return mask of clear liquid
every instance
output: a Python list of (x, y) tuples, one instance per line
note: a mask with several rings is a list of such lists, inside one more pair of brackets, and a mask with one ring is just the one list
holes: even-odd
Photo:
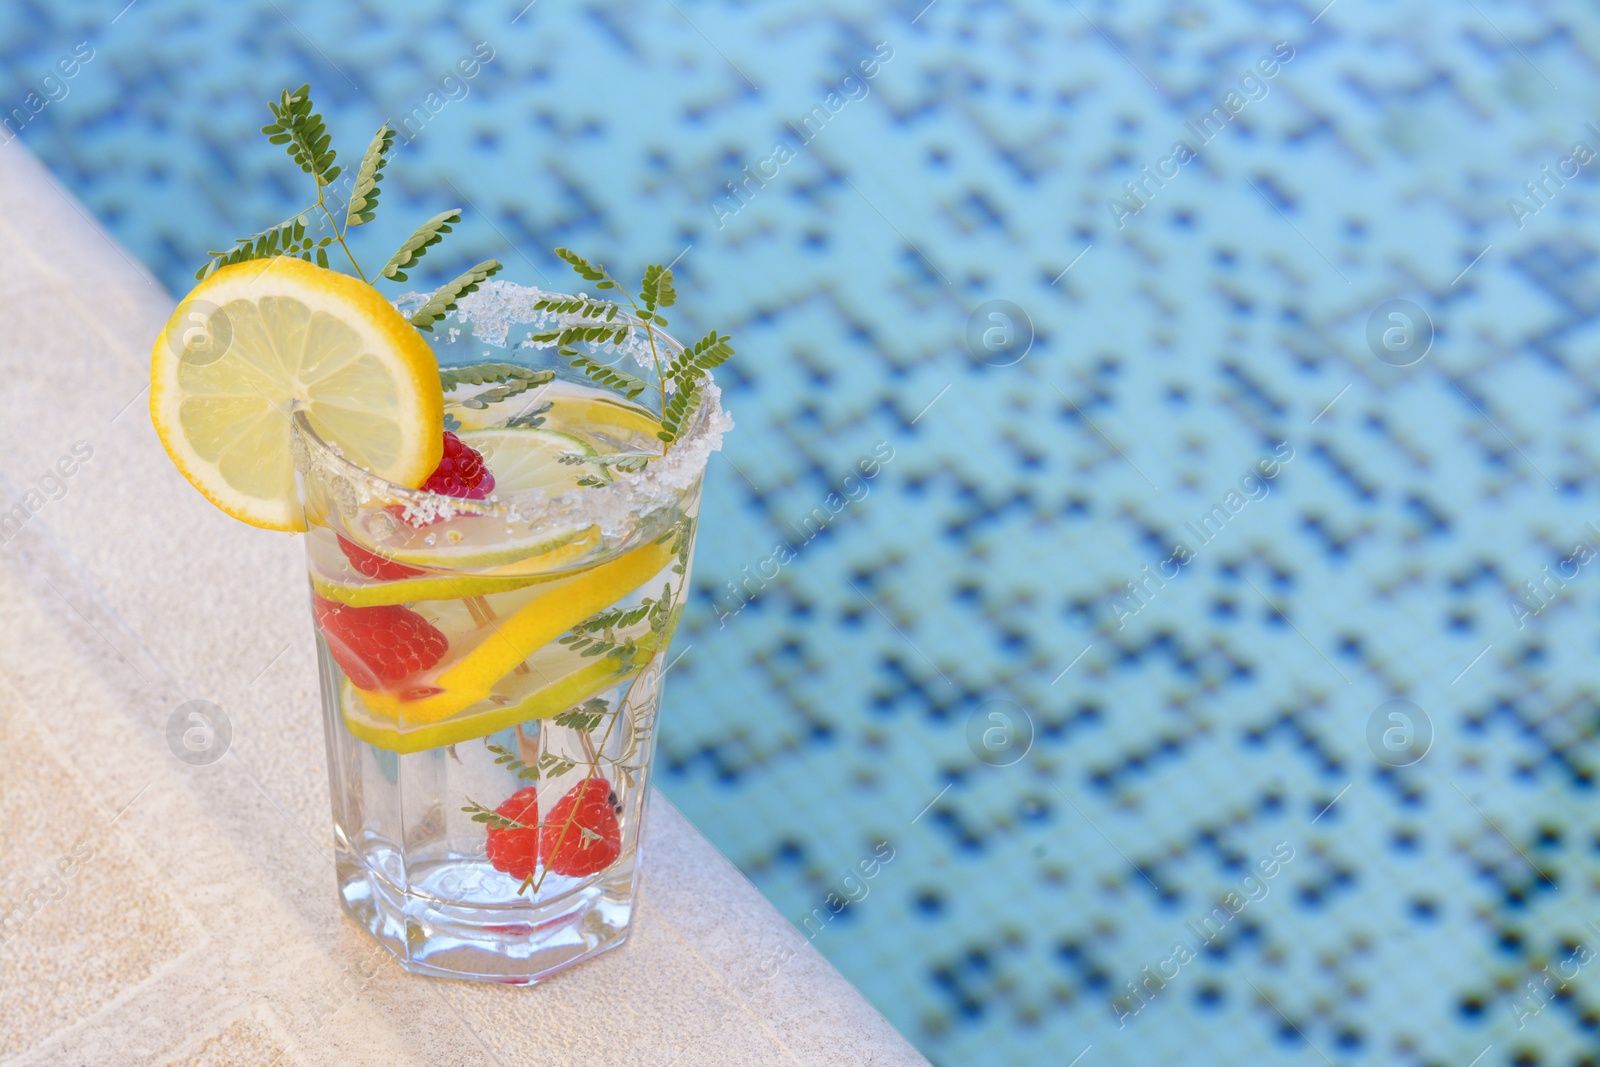
[[(346, 909), (409, 968), (423, 973), (525, 983), (621, 942), (627, 930), (666, 650), (687, 583), (699, 487), (670, 519), (667, 535), (597, 559), (539, 544), (519, 559), (516, 535), (503, 539), (512, 547), (489, 568), (466, 570), (405, 564), (412, 573), (395, 579), (339, 544), (364, 534), (372, 515), (344, 515), (338, 530), (315, 526), (308, 535), (310, 568), (320, 612), (319, 650), (341, 893)], [(350, 631), (392, 620), (398, 608), (413, 615), (449, 644), (442, 660), (402, 677), (381, 677), (383, 658), (361, 659)], [(624, 425), (577, 426), (579, 411), (592, 418), (598, 400), (575, 388), (545, 411), (546, 424), (585, 440), (602, 456), (640, 446), (640, 435)], [(406, 544), (434, 536), (436, 545), (498, 547), (500, 519), (475, 515), (401, 531)], [(484, 818), (526, 789), (536, 789), (539, 823), (518, 812), (510, 828)], [(563, 820), (552, 814), (564, 800), (594, 789), (612, 801), (614, 823), (581, 804)], [(488, 845), (495, 829), (520, 835), (519, 863), (495, 862)], [(574, 631), (618, 609), (641, 609), (603, 630)], [(473, 429), (504, 424), (515, 412), (475, 412)], [(589, 656), (574, 635), (612, 650)], [(490, 583), (509, 576), (510, 589), (484, 586)], [(370, 540), (359, 548), (382, 554)], [(529, 635), (550, 635), (533, 646)]]

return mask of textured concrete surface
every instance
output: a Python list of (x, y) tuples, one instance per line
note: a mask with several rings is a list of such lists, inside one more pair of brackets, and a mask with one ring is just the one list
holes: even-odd
[[(655, 1064), (923, 1064), (919, 1054), (658, 794), (651, 802), (642, 908), (631, 944), (532, 990), (450, 983), (407, 976), (338, 911), (313, 650), (297, 540), (242, 527), (213, 509), (169, 466), (148, 422), (144, 393), (149, 343), (173, 301), (16, 142), (0, 149), (0, 456), (0, 512), (24, 503), (27, 520), (0, 544), (0, 1060), (7, 1064)], [(174, 708), (196, 697), (220, 704), (234, 727), (230, 752), (211, 766), (191, 767), (174, 758), (164, 733)]]

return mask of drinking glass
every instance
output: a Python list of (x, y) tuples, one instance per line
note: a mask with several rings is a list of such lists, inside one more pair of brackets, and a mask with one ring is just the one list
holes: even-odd
[[(534, 302), (556, 295), (492, 281), (434, 328), (440, 367), (468, 370), (446, 397), (446, 427), (481, 455), (496, 484), (481, 500), (411, 489), (371, 476), (317, 434), (315, 408), (294, 412), (294, 463), (303, 506), (337, 851), (337, 882), (344, 909), (414, 973), (526, 984), (620, 944), (629, 932), (638, 877), (640, 845), (668, 647), (687, 595), (705, 463), (730, 424), (709, 381), (686, 430), (664, 455), (656, 433), (662, 398), (634, 400), (592, 385), (535, 335), (580, 321), (538, 311)], [(641, 325), (625, 343), (590, 346), (589, 358), (644, 375), (652, 357)], [(664, 360), (682, 348), (658, 329), (654, 337)]]

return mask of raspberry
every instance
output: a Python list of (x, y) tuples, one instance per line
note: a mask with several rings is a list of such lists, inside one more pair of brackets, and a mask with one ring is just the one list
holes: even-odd
[(494, 479), (480, 453), (464, 443), (452, 432), (447, 430), (443, 435), (443, 453), (437, 468), (421, 488), (426, 491), (468, 499), (484, 499), (494, 490)]
[(570, 876), (584, 876), (600, 871), (616, 860), (621, 851), (621, 833), (617, 818), (620, 806), (609, 782), (596, 776), (583, 781), (558, 802), (541, 828), (540, 852), (548, 869), (554, 873)]
[(490, 826), (487, 831), (487, 856), (495, 869), (524, 880), (533, 875), (537, 862), (539, 841), (537, 791), (535, 787), (529, 786), (517, 791), (496, 809), (496, 814), (519, 823), (528, 829), (498, 828)]
[(313, 594), (315, 618), (331, 654), (353, 685), (360, 689), (373, 690), (386, 683), (393, 683), (435, 666), (444, 656), (449, 648), (447, 638), (422, 616), (401, 605), (357, 607), (339, 604)]
[(353, 568), (361, 575), (371, 580), (386, 581), (401, 579), (419, 575), (425, 572), (398, 563), (369, 551), (350, 541), (341, 535), (336, 535), (339, 547)]
[[(420, 488), (425, 491), (466, 499), (480, 500), (486, 498), (494, 489), (495, 481), (480, 453), (462, 442), (453, 432), (446, 430), (443, 434), (443, 448), (441, 460), (432, 474)], [(416, 529), (440, 520), (424, 521), (404, 518), (405, 509), (399, 506), (391, 506), (386, 509)]]

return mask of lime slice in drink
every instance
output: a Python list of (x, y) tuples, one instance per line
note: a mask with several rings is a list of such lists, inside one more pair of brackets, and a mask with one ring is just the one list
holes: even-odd
[(592, 446), (575, 436), (543, 428), (460, 430), (457, 437), (480, 454), (494, 477), (496, 494), (501, 495), (537, 489), (553, 494), (564, 492), (576, 486), (576, 478), (587, 470), (583, 463), (560, 463), (562, 455), (593, 457), (598, 454)]
[[(527, 568), (517, 567), (519, 573), (499, 575), (493, 571), (463, 574), (447, 574), (422, 571), (404, 578), (372, 579), (361, 573), (336, 543), (325, 538), (317, 537), (308, 542), (309, 574), (314, 591), (324, 599), (356, 607), (364, 607), (478, 597), (514, 591), (537, 583), (559, 579), (565, 575), (520, 573)], [(591, 548), (596, 538), (592, 536), (574, 540), (540, 557), (553, 568), (578, 559)]]
[[(502, 571), (492, 577), (536, 577), (580, 559), (598, 540), (598, 532), (590, 524), (557, 530), (519, 531), (495, 516), (464, 514), (447, 521), (416, 525), (396, 520), (386, 509), (366, 509), (351, 523), (351, 538), (363, 548), (406, 566), (438, 571)], [(495, 480), (495, 496), (537, 490), (556, 495), (574, 488), (588, 464), (560, 462), (563, 456), (594, 457), (597, 450), (577, 437), (540, 428), (461, 430), (459, 439), (482, 454)]]

